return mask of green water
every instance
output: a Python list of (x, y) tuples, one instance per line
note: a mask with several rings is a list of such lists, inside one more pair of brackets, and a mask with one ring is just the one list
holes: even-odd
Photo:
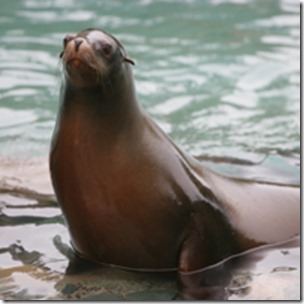
[[(194, 155), (241, 159), (246, 161), (259, 162), (259, 166), (241, 166), (208, 162), (210, 166), (219, 170), (248, 177), (290, 183), (299, 183), (300, 141), (300, 24), (298, 0), (105, 0), (101, 1), (85, 0), (20, 0), (8, 1), (0, 0), (0, 243), (0, 297), (16, 299), (47, 299), (54, 296), (63, 298), (80, 283), (68, 278), (64, 281), (63, 276), (68, 260), (60, 251), (55, 241), (60, 236), (66, 245), (69, 241), (68, 233), (62, 223), (61, 213), (56, 204), (47, 203), (53, 199), (48, 197), (37, 198), (31, 191), (52, 196), (47, 167), (49, 145), (57, 111), (61, 74), (59, 57), (62, 47), (62, 39), (66, 34), (90, 27), (98, 27), (110, 32), (120, 40), (136, 63), (134, 74), (139, 100), (161, 127), (187, 151)], [(164, 293), (163, 300), (172, 296), (172, 285), (164, 284), (164, 289), (158, 289), (156, 299)], [(146, 292), (142, 286), (133, 292)], [(92, 275), (84, 284), (91, 285)], [(18, 245), (23, 248), (18, 256)], [(15, 187), (21, 187), (22, 191), (18, 192)]]
[(58, 55), (61, 50), (63, 35), (89, 27), (101, 27), (117, 36), (137, 63), (134, 70), (138, 95), (141, 102), (167, 132), (192, 154), (224, 155), (251, 158), (260, 153), (299, 154), (300, 111), (299, 96), (299, 1), (278, 1), (274, 0), (258, 1), (133, 1), (17, 1), (1, 1), (0, 20), (0, 138), (1, 155), (46, 155), (56, 114), (61, 73)]

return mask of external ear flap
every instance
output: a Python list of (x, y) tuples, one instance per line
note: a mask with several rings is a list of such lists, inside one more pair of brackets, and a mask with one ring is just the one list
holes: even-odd
[(117, 41), (118, 45), (119, 43), (120, 48), (120, 52), (122, 56), (123, 60), (124, 61), (133, 65), (135, 65), (135, 63), (132, 59), (128, 57), (124, 49), (121, 44)]
[(135, 63), (132, 59), (128, 57), (124, 57), (124, 61), (129, 63), (133, 65), (135, 65)]

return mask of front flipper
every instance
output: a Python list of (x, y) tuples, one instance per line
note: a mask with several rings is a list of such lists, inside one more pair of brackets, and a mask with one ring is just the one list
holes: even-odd
[(185, 240), (182, 246), (179, 260), (178, 269), (179, 273), (186, 273), (191, 272), (195, 270), (200, 269), (208, 265), (208, 260), (205, 252), (207, 248), (203, 246), (203, 241), (201, 237), (197, 231), (193, 231)]
[(225, 298), (222, 293), (223, 289), (219, 292), (218, 288), (208, 284), (208, 277), (205, 276), (205, 271), (200, 271), (209, 264), (209, 256), (208, 247), (204, 246), (202, 238), (197, 231), (193, 231), (185, 240), (182, 246), (180, 256), (178, 268), (178, 276), (177, 280), (179, 292), (180, 297), (186, 300), (209, 299), (223, 299)]
[(205, 299), (216, 300), (223, 300), (228, 298), (225, 289), (231, 278), (230, 271), (225, 271), (227, 270), (224, 264), (214, 267), (207, 267), (210, 263), (210, 247), (208, 250), (208, 246), (204, 246), (203, 238), (195, 230), (190, 236), (186, 238), (181, 249), (178, 271), (178, 276), (177, 281), (179, 292), (179, 297), (185, 300), (201, 300)]

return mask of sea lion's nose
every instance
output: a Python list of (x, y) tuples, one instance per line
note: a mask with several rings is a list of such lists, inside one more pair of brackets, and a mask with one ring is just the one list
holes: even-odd
[(69, 42), (73, 39), (75, 38), (76, 34), (68, 34), (64, 37), (63, 42), (64, 47), (66, 47)]
[(80, 46), (84, 41), (84, 39), (82, 38), (76, 38), (75, 40), (74, 38), (75, 48), (76, 53), (78, 51)]

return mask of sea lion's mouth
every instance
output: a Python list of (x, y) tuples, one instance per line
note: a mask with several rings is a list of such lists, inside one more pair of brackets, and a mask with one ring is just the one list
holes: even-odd
[(96, 72), (96, 68), (94, 68), (94, 66), (88, 62), (87, 62), (81, 58), (77, 57), (73, 57), (65, 61), (64, 65), (66, 70), (69, 74), (74, 74), (72, 75), (79, 74), (86, 75), (91, 77), (93, 73), (95, 76)]
[(88, 64), (85, 63), (82, 59), (78, 58), (72, 58), (68, 60), (67, 60), (65, 64), (67, 68), (73, 67), (74, 68), (88, 68)]
[(67, 61), (67, 65), (73, 64), (73, 65), (77, 66), (81, 64), (83, 64), (82, 60), (81, 60), (78, 58), (73, 58)]

